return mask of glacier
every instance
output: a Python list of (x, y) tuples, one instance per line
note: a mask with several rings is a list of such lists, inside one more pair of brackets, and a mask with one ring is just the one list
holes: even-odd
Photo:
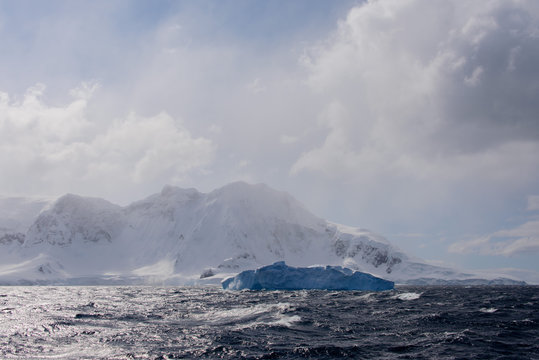
[(223, 289), (228, 290), (310, 290), (314, 289), (327, 290), (354, 290), (377, 291), (390, 290), (394, 288), (394, 283), (371, 275), (338, 266), (297, 267), (287, 266), (284, 260), (255, 270), (246, 270), (233, 277), (225, 279), (222, 283)]

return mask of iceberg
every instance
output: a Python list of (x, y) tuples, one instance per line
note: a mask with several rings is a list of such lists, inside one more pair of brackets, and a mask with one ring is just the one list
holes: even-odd
[(377, 291), (390, 290), (394, 288), (394, 283), (371, 275), (339, 266), (300, 267), (294, 267), (286, 265), (284, 261), (280, 261), (273, 264), (256, 269), (244, 271), (235, 276), (223, 280), (222, 285), (224, 290), (304, 290), (314, 289), (329, 290), (356, 290)]

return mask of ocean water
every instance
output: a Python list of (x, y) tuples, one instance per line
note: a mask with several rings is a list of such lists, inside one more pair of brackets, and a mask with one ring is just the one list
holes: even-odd
[(254, 292), (250, 291), (234, 292), (216, 288), (164, 287), (0, 287), (0, 359), (142, 359), (208, 358), (289, 359), (303, 358), (330, 359), (340, 358), (383, 359), (539, 359), (539, 287), (398, 287), (394, 290), (376, 293), (365, 292), (291, 291)]

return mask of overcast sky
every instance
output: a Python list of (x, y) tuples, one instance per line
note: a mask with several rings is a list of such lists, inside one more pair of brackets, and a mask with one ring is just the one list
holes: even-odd
[(470, 269), (511, 267), (539, 270), (539, 6), (539, 1), (384, 0), (367, 2), (346, 0), (196, 1), (6, 1), (0, 0), (0, 192), (4, 195), (60, 195), (68, 192), (101, 197), (122, 205), (159, 191), (166, 183), (207, 192), (233, 181), (261, 182), (292, 194), (314, 213), (331, 221), (367, 228), (381, 234), (407, 252), (426, 259)]

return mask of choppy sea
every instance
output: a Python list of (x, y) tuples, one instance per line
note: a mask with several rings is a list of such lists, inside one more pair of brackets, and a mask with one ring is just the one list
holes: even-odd
[(299, 358), (332, 359), (341, 358), (380, 359), (539, 359), (539, 287), (423, 287), (403, 286), (387, 292), (273, 291), (225, 291), (217, 288), (165, 287), (0, 287), (0, 359), (158, 359), (199, 358), (294, 359)]

